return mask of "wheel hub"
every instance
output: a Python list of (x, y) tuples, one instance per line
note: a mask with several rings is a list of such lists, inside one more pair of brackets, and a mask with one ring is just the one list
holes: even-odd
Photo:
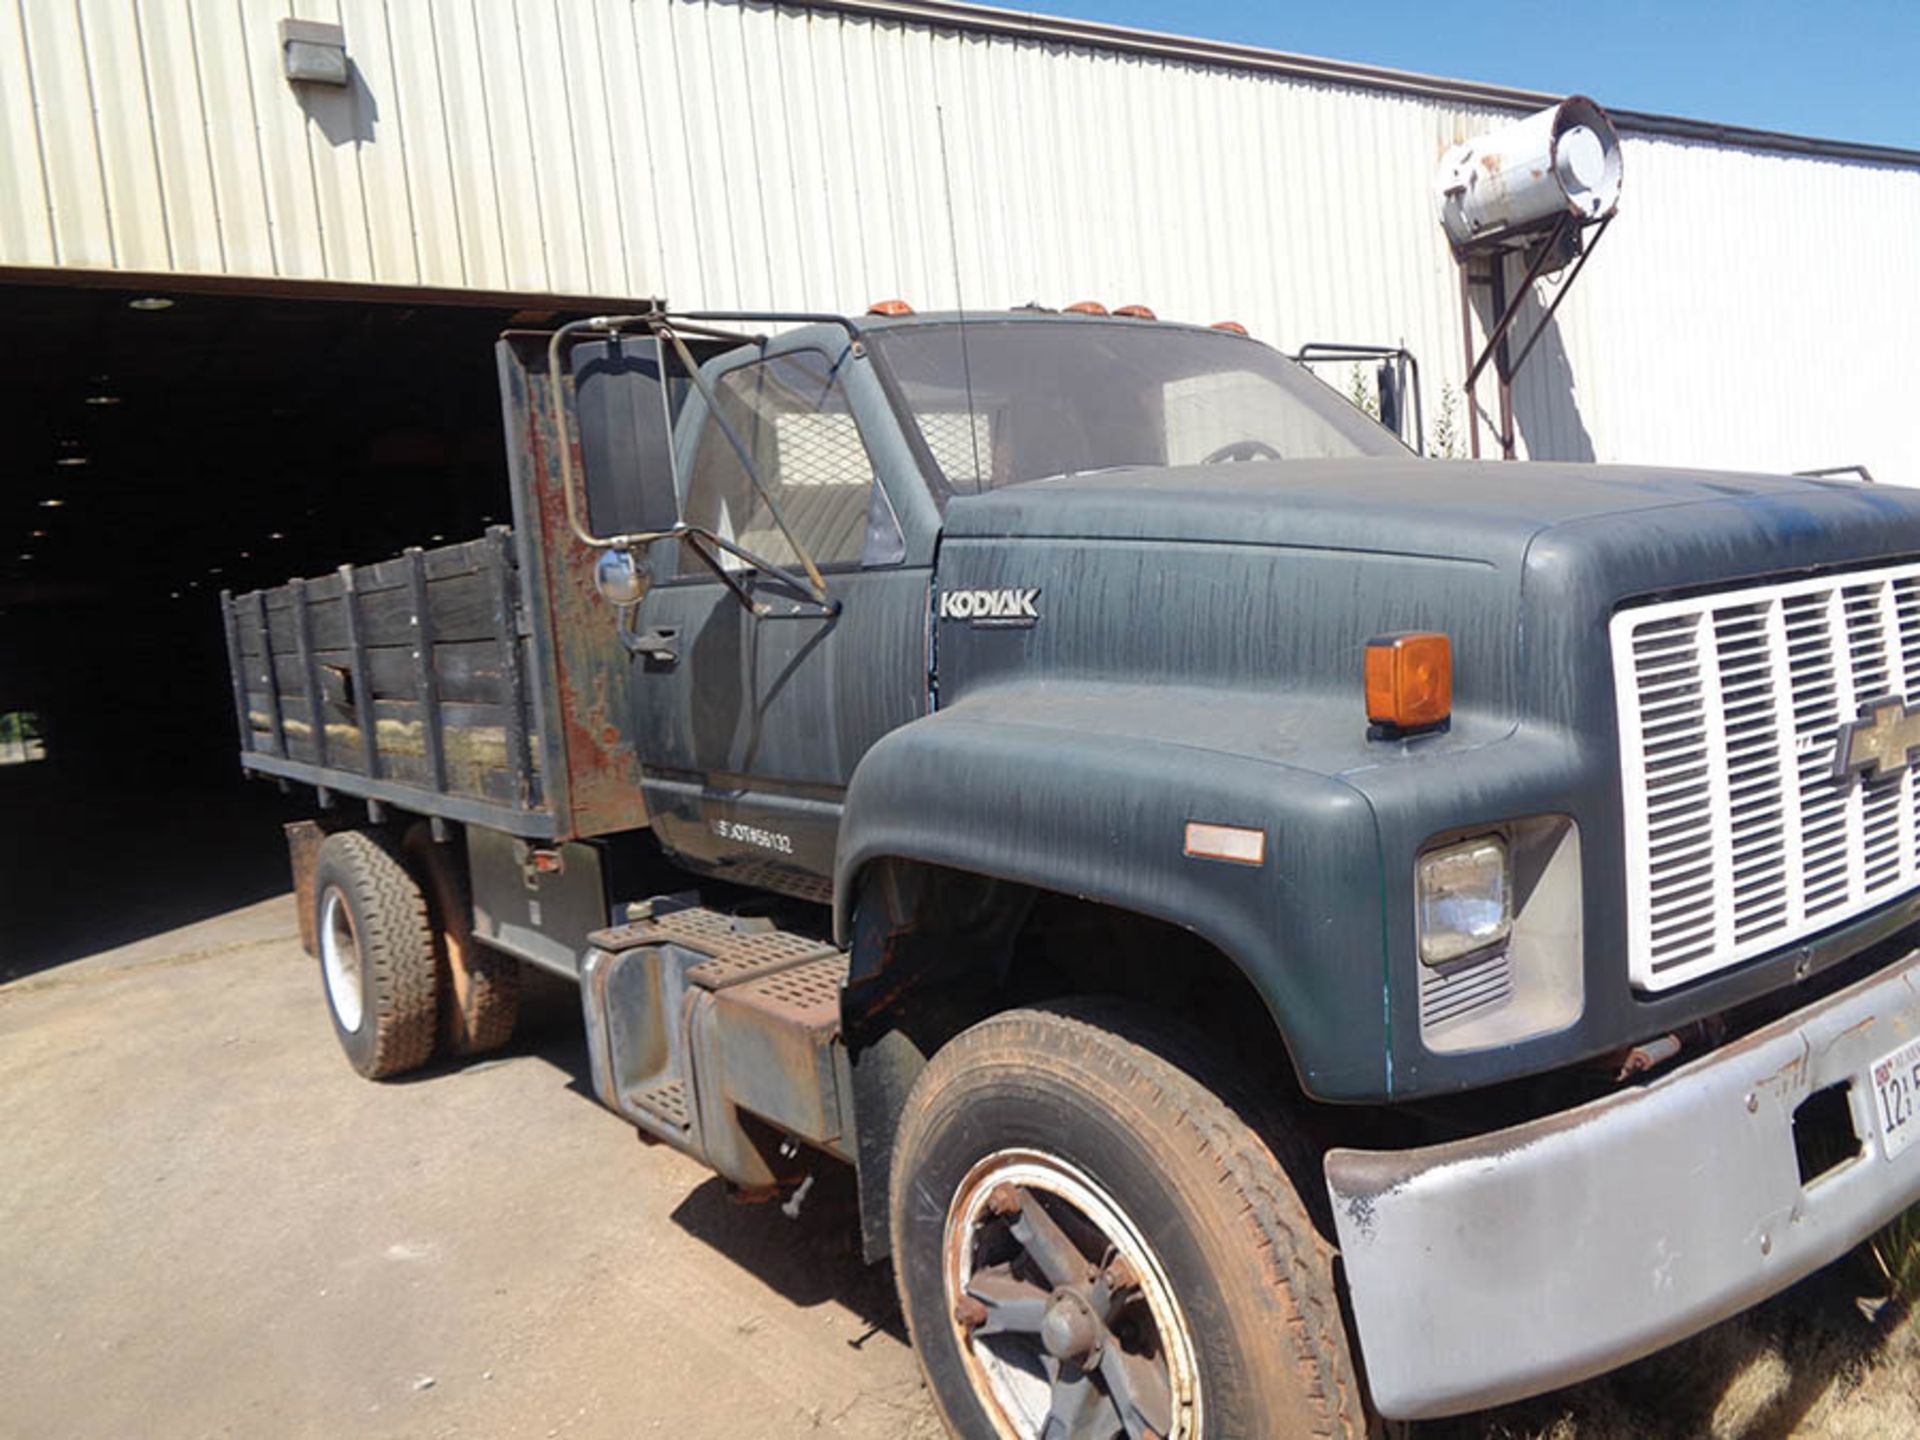
[(359, 1031), (365, 1015), (365, 998), (360, 965), (359, 939), (352, 912), (338, 886), (329, 889), (323, 898), (318, 927), (318, 937), (324, 982), (329, 1003), (342, 1029), (350, 1033)]
[(1166, 1440), (1198, 1434), (1200, 1414), (1195, 1347), (1157, 1258), (1115, 1200), (1067, 1162), (1032, 1152), (1003, 1152), (982, 1161), (962, 1183), (949, 1210), (943, 1264), (956, 1334), (973, 1386), (1003, 1440)]
[(1105, 1337), (1105, 1328), (1086, 1299), (1071, 1290), (1064, 1289), (1056, 1292), (1044, 1312), (1039, 1333), (1042, 1343), (1048, 1352), (1058, 1359), (1070, 1361), (1084, 1369), (1092, 1367)]

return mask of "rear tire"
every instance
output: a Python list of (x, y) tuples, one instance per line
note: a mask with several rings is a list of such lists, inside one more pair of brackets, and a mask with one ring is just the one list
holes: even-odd
[(315, 931), (325, 994), (336, 1037), (356, 1071), (370, 1079), (388, 1078), (418, 1067), (433, 1055), (438, 1007), (438, 989), (434, 945), (426, 900), (419, 884), (387, 846), (366, 831), (341, 831), (326, 837), (314, 868)]
[(436, 842), (426, 821), (409, 828), (402, 847), (427, 896), (440, 978), (440, 1042), (443, 1053), (459, 1058), (488, 1054), (505, 1046), (513, 1035), (520, 1007), (521, 973), (519, 960), (478, 943), (472, 934), (470, 893), (463, 860), (453, 845)]
[(1004, 1012), (961, 1034), (933, 1057), (902, 1110), (891, 1175), (892, 1247), (903, 1308), (929, 1385), (950, 1431), (965, 1440), (1034, 1440), (1043, 1435), (1221, 1437), (1361, 1436), (1368, 1428), (1361, 1388), (1347, 1347), (1329, 1251), (1274, 1152), (1236, 1110), (1197, 1077), (1208, 1073), (1200, 1046), (1134, 1008), (1097, 1001)]

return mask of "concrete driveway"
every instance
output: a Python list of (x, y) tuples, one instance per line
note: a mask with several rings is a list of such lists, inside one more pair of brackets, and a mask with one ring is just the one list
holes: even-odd
[(774, 1207), (736, 1207), (703, 1169), (666, 1148), (649, 1148), (582, 1090), (583, 1045), (564, 989), (526, 1045), (499, 1059), (384, 1086), (359, 1080), (338, 1054), (288, 898), (278, 898), (0, 987), (0, 1433), (23, 1435), (783, 1436), (817, 1434), (890, 1440), (937, 1436), (885, 1272), (858, 1263), (847, 1186), (827, 1186), (795, 1223)]

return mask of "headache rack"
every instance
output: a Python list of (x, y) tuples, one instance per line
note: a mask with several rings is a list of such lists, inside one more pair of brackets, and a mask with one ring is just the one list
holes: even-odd
[[(593, 554), (570, 533), (557, 471), (545, 335), (508, 334), (497, 349), (515, 524), (490, 528), (483, 537), (266, 589), (221, 596), (242, 767), (249, 773), (318, 787), (323, 806), (340, 794), (430, 817), (487, 826), (531, 839), (556, 841), (616, 833), (646, 826), (630, 700), (630, 666), (613, 613), (593, 589)], [(586, 358), (607, 369), (604, 343)]]

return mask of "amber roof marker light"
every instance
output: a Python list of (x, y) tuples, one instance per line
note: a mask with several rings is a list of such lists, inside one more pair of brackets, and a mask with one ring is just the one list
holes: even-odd
[(1440, 632), (1411, 632), (1378, 637), (1368, 642), (1365, 656), (1364, 679), (1367, 714), (1380, 739), (1437, 729), (1449, 722), (1452, 706), (1453, 674), (1450, 638)]
[(914, 315), (914, 309), (902, 299), (887, 299), (874, 302), (869, 306), (867, 314), (875, 316), (896, 317)]

